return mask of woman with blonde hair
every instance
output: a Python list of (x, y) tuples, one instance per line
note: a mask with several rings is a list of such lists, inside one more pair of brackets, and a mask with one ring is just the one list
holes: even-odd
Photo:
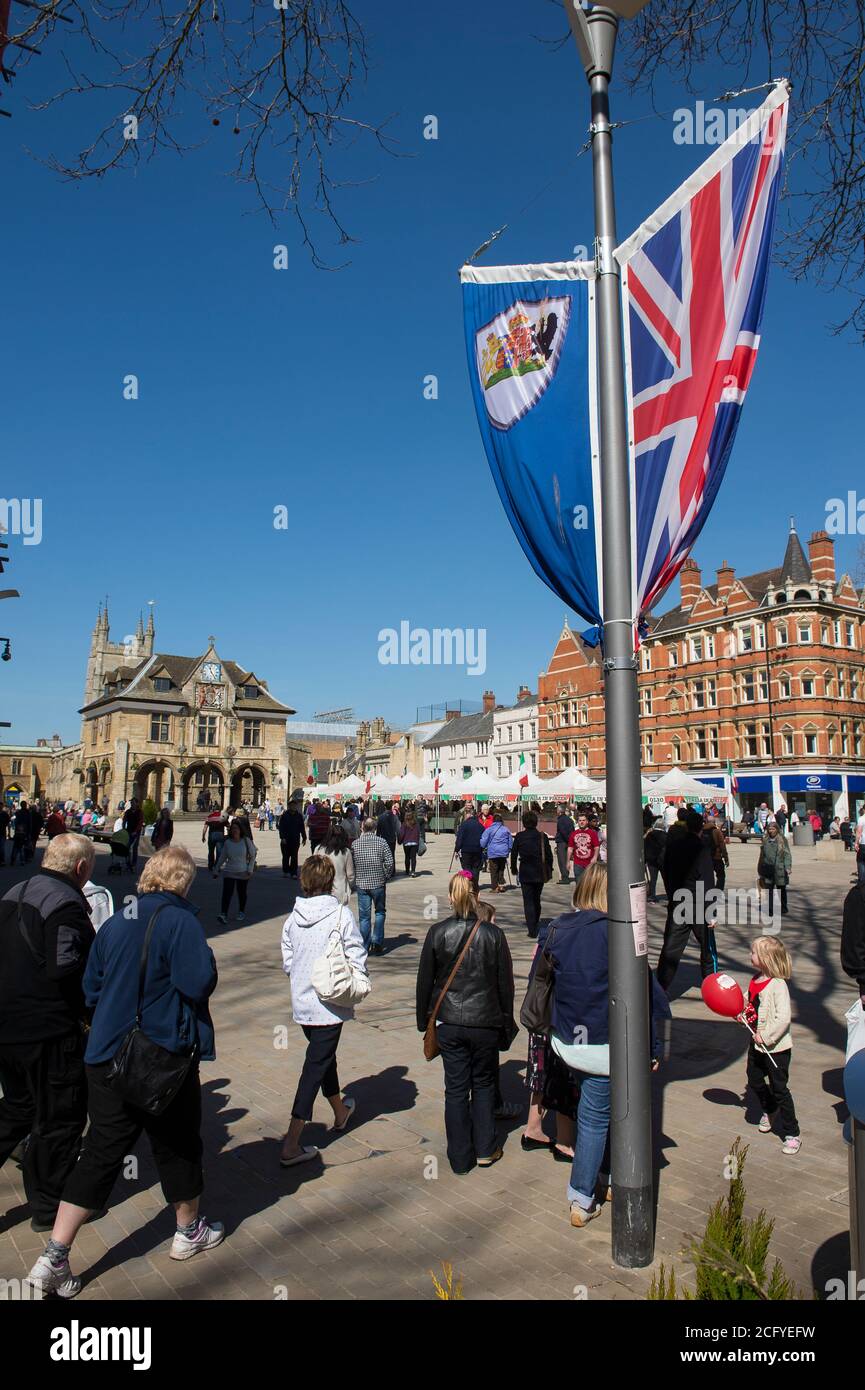
[(423, 1034), (434, 1016), (445, 1076), (445, 1121), (448, 1159), (455, 1174), (465, 1174), (475, 1166), (487, 1168), (503, 1156), (496, 1138), (495, 1116), (498, 1052), (502, 1035), (516, 1032), (513, 1017), (514, 991), (512, 961), (504, 933), (488, 921), (479, 921), (477, 900), (471, 870), (461, 870), (450, 879), (449, 892), (452, 915), (430, 928), (423, 945), (417, 978), (416, 999), (417, 1027)]
[[(82, 1284), (70, 1271), (69, 1252), (75, 1237), (92, 1212), (105, 1207), (125, 1161), (143, 1131), (147, 1134), (166, 1201), (175, 1207), (176, 1229), (169, 1255), (182, 1261), (219, 1244), (224, 1239), (224, 1226), (200, 1216), (199, 1203), (203, 1187), (199, 1061), (214, 1059), (214, 1032), (207, 1003), (218, 982), (215, 961), (188, 894), (197, 869), (187, 850), (171, 845), (149, 857), (138, 882), (137, 912), (128, 917), (128, 908), (116, 912), (101, 928), (90, 951), (83, 979), (86, 1003), (94, 1012), (85, 1054), (89, 1123), (80, 1158), (66, 1182), (51, 1239), (29, 1275), (30, 1282), (44, 1292), (73, 1298)], [(176, 1094), (157, 1115), (136, 1107), (108, 1082), (111, 1063), (136, 1023), (148, 1041), (191, 1060)]]

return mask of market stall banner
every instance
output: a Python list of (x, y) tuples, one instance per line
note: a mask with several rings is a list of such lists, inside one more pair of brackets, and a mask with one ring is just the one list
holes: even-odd
[(583, 261), (550, 264), (482, 268), (465, 265), (461, 270), (466, 346), (475, 408), (490, 468), (505, 511), (524, 551), (538, 576), (586, 622), (598, 626), (601, 615), (599, 485), (596, 433), (594, 266)]
[(614, 253), (623, 270), (622, 288), (628, 397), (633, 529), (634, 616), (637, 620), (655, 605), (689, 554), (708, 517), (726, 469), (756, 359), (782, 173), (789, 94), (788, 83), (779, 82), (765, 101), (702, 166)]

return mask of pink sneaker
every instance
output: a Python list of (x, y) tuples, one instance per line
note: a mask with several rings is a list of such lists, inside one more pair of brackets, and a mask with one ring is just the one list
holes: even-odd
[(798, 1153), (801, 1147), (801, 1139), (797, 1136), (785, 1137), (782, 1147), (782, 1153), (790, 1155), (794, 1155)]

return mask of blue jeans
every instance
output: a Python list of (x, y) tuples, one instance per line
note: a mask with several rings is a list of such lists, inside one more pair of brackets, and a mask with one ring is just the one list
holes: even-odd
[[(358, 914), (360, 931), (363, 939), (364, 947), (368, 950), (371, 943), (377, 945), (383, 944), (386, 909), (386, 884), (371, 892), (358, 889)], [(375, 920), (372, 932), (370, 927), (371, 911), (373, 904), (375, 908)]]
[(577, 1132), (568, 1195), (568, 1200), (591, 1210), (596, 1204), (595, 1193), (600, 1172), (609, 1170), (610, 1077), (573, 1073), (579, 1080), (580, 1094), (577, 1112)]

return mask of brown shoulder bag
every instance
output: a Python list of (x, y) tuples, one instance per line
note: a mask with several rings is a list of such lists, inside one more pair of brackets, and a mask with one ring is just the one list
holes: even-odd
[(443, 1001), (464, 959), (480, 925), (480, 921), (476, 921), (437, 1000), (429, 1018), (424, 1035), (423, 1044), (423, 1049), (426, 1060), (432, 1060), (441, 1053), (436, 1032), (436, 1019)]

